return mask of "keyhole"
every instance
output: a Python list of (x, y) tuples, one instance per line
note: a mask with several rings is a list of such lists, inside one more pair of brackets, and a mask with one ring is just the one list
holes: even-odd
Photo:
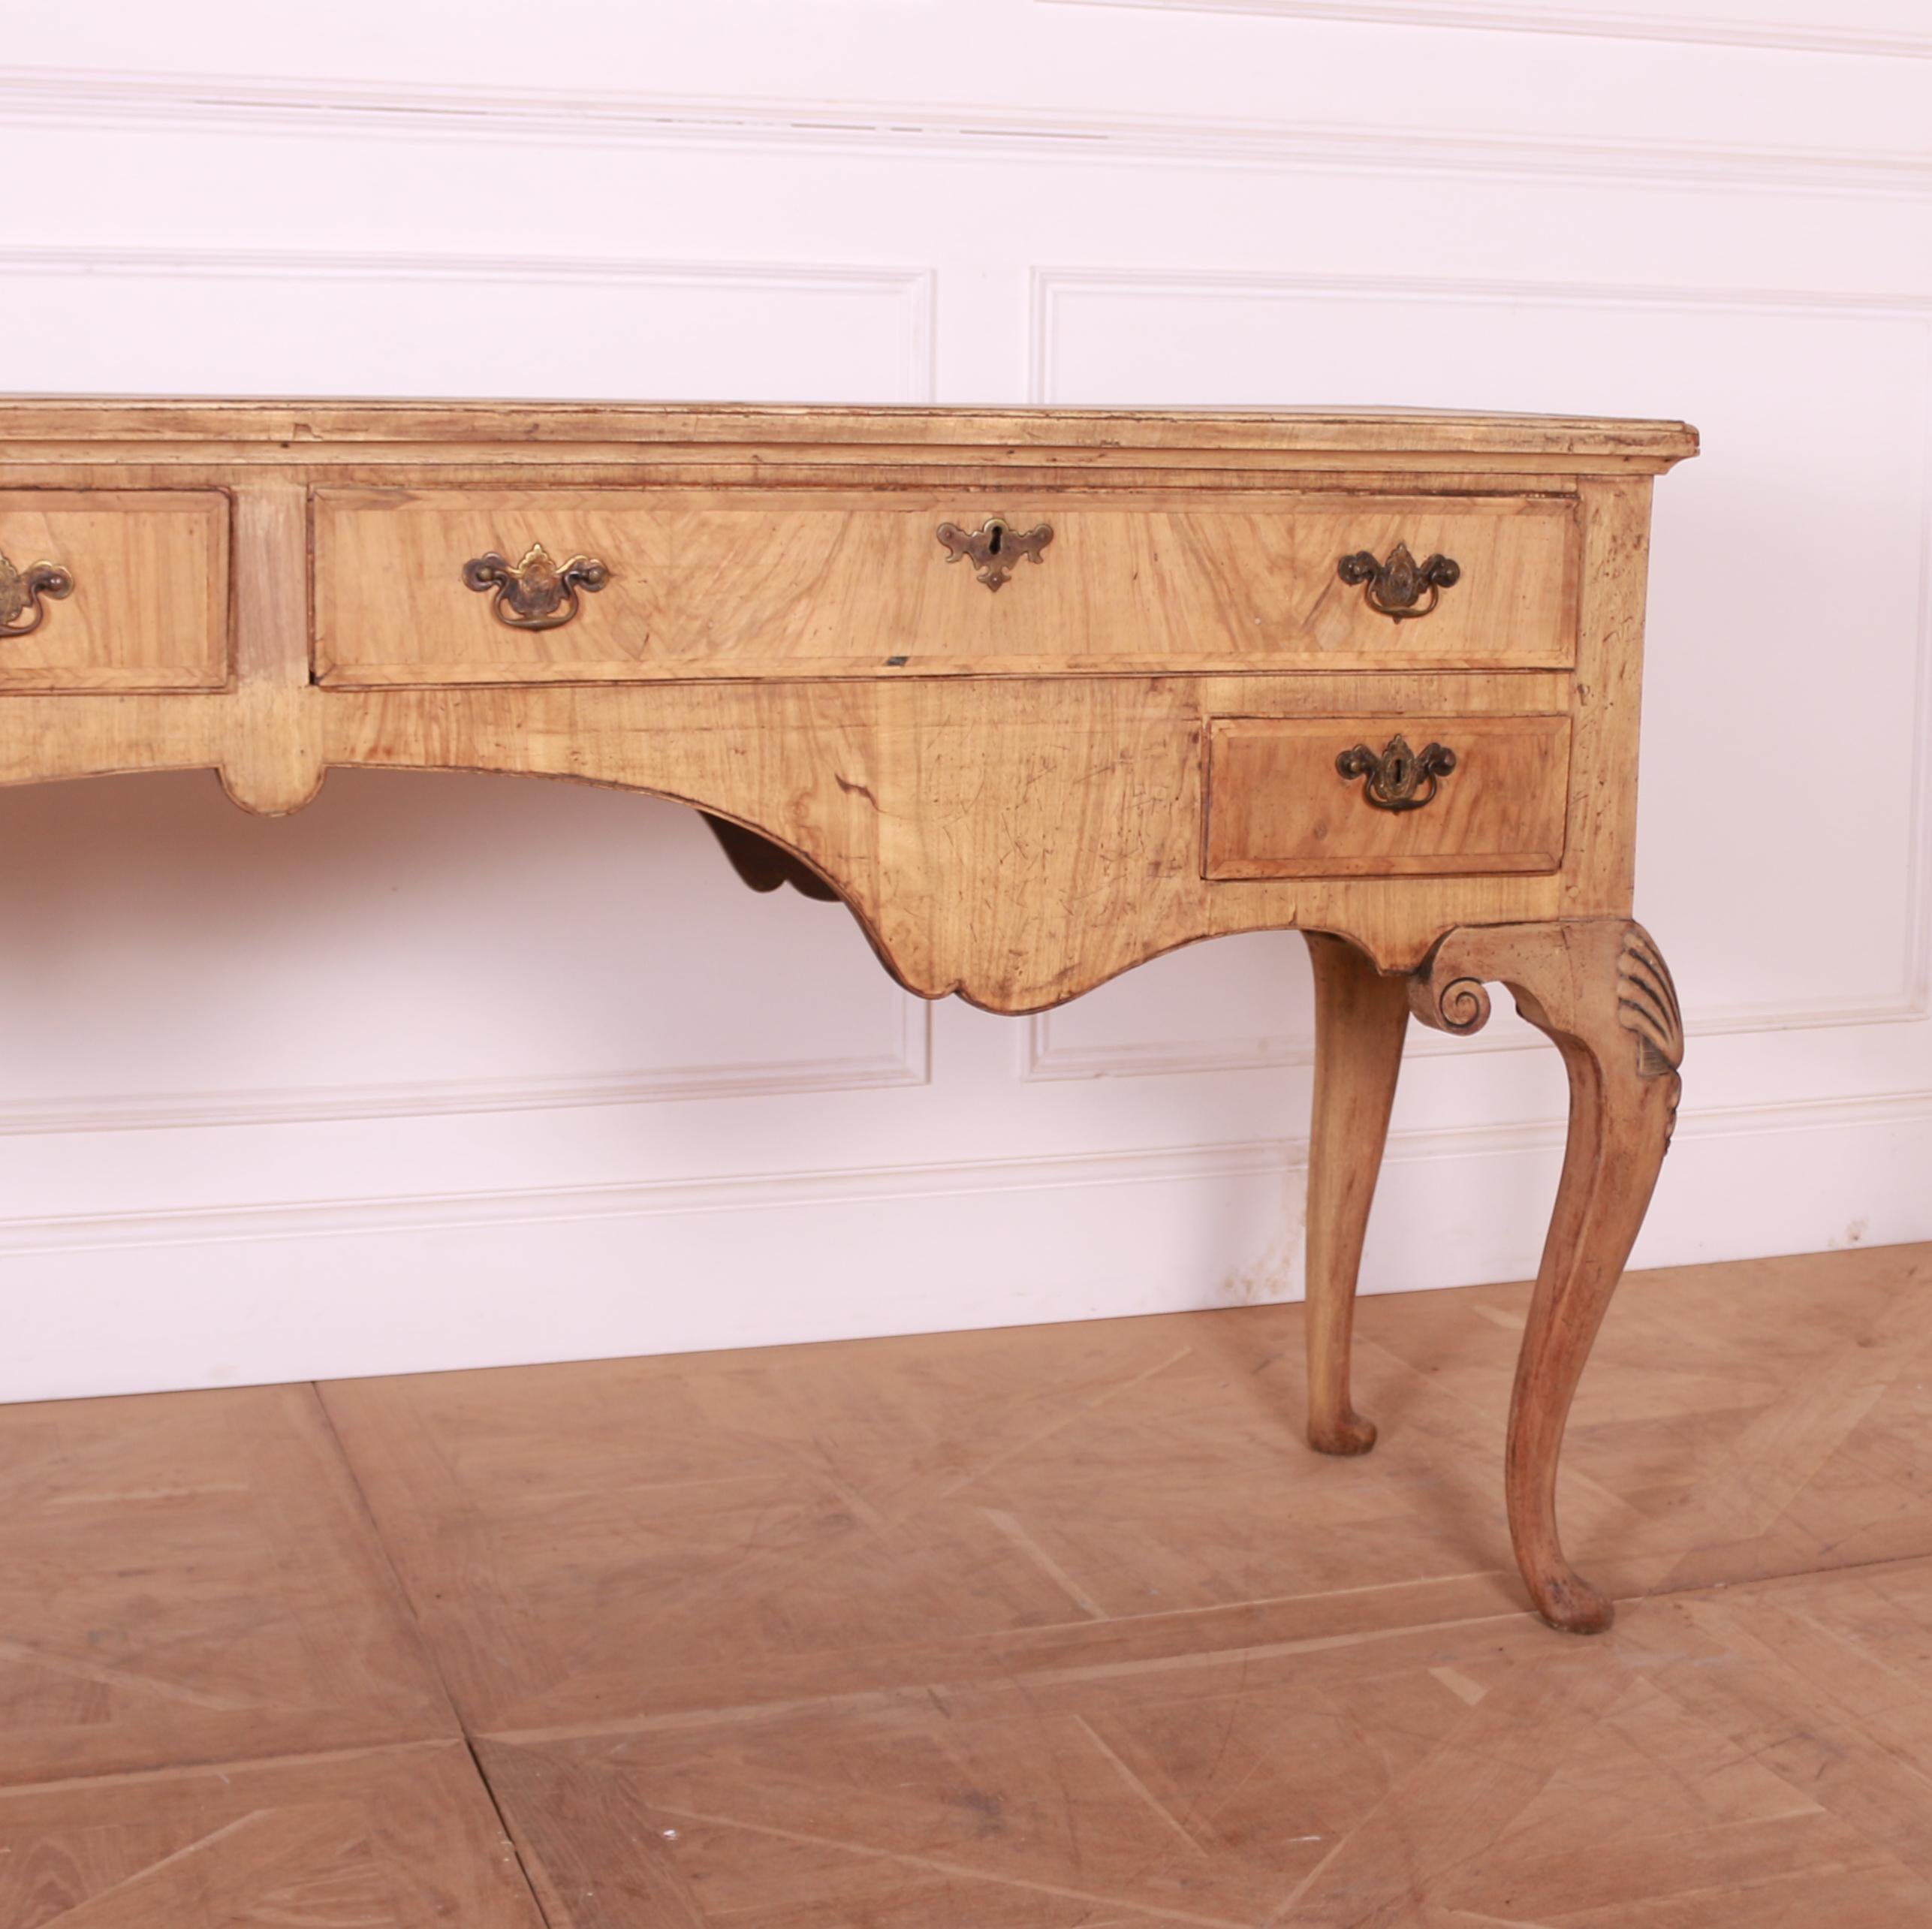
[(1002, 523), (995, 521), (989, 526), (988, 554), (996, 556), (1001, 552), (1005, 529)]

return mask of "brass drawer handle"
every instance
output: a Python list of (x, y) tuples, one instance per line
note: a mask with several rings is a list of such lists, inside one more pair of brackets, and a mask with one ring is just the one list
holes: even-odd
[(518, 562), (511, 565), (502, 554), (493, 551), (466, 562), (461, 571), (463, 585), (475, 592), (495, 590), (493, 607), (497, 619), (508, 626), (530, 631), (550, 630), (571, 622), (579, 611), (579, 592), (599, 592), (610, 580), (610, 571), (602, 561), (578, 554), (558, 565), (540, 543), (532, 544)]
[(1364, 586), (1368, 607), (1397, 622), (1424, 616), (1435, 610), (1442, 590), (1454, 586), (1460, 577), (1460, 564), (1445, 555), (1433, 554), (1419, 565), (1405, 544), (1397, 542), (1385, 562), (1378, 562), (1373, 553), (1364, 550), (1342, 558), (1338, 565), (1338, 575), (1345, 583)]
[(1433, 801), (1442, 780), (1457, 768), (1457, 758), (1451, 749), (1431, 741), (1419, 755), (1413, 751), (1403, 736), (1397, 733), (1379, 755), (1362, 743), (1339, 754), (1335, 762), (1338, 773), (1344, 782), (1366, 779), (1364, 794), (1370, 805), (1395, 812), (1419, 809)]
[(973, 562), (977, 580), (995, 592), (1002, 587), (1020, 557), (1029, 557), (1036, 565), (1042, 562), (1044, 549), (1053, 541), (1053, 530), (1044, 523), (1023, 533), (1012, 529), (1002, 518), (990, 518), (978, 531), (968, 532), (950, 521), (939, 525), (936, 531), (937, 539), (949, 552), (946, 559), (948, 564), (966, 557)]
[(23, 571), (3, 554), (0, 554), (0, 637), (22, 637), (39, 628), (47, 613), (41, 598), (62, 599), (71, 594), (75, 586), (72, 573), (65, 568), (43, 561), (33, 563)]

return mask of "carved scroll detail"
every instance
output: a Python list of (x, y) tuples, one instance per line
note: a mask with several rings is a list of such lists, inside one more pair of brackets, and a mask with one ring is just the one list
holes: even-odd
[(1436, 1018), (1434, 1021), (1439, 1029), (1459, 1035), (1471, 1035), (1481, 1030), (1488, 1022), (1493, 1008), (1489, 993), (1481, 979), (1467, 976), (1454, 978), (1442, 984), (1435, 998)]
[[(1637, 1073), (1643, 1081), (1671, 1080), (1670, 1108), (1674, 1112), (1686, 1044), (1678, 993), (1659, 948), (1644, 928), (1632, 921), (1590, 921), (1537, 926), (1466, 927), (1449, 933), (1411, 984), (1410, 1008), (1419, 1021), (1439, 1030), (1465, 1035), (1481, 1029), (1491, 1011), (1487, 982), (1507, 984), (1530, 1022), (1587, 1039), (1602, 1057), (1635, 1044)], [(1554, 946), (1576, 960), (1570, 973), (1554, 972), (1548, 960)], [(1586, 955), (1602, 960), (1593, 978), (1581, 962)]]

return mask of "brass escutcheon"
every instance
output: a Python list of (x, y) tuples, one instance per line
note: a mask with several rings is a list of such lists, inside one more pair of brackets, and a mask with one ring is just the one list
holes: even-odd
[(1451, 558), (1433, 553), (1419, 565), (1405, 544), (1398, 541), (1385, 562), (1379, 562), (1372, 553), (1364, 550), (1342, 558), (1338, 565), (1338, 575), (1345, 583), (1363, 586), (1368, 607), (1397, 622), (1425, 616), (1436, 608), (1442, 590), (1453, 586), (1460, 580), (1460, 566)]
[(43, 561), (33, 563), (23, 571), (3, 554), (0, 554), (0, 637), (25, 637), (39, 628), (47, 614), (41, 598), (62, 599), (73, 593), (74, 579), (68, 568)]
[(1456, 770), (1457, 761), (1455, 752), (1439, 743), (1430, 742), (1418, 755), (1401, 734), (1397, 733), (1379, 755), (1362, 743), (1339, 754), (1335, 762), (1338, 773), (1345, 782), (1365, 779), (1364, 795), (1370, 805), (1396, 812), (1420, 809), (1434, 800), (1442, 779)]
[(526, 630), (547, 630), (565, 625), (578, 613), (580, 592), (599, 592), (610, 580), (610, 571), (602, 561), (578, 554), (558, 565), (540, 543), (535, 543), (514, 566), (501, 554), (493, 551), (465, 563), (461, 574), (464, 586), (474, 591), (495, 590), (493, 606), (496, 618), (508, 626)]
[(936, 532), (937, 540), (948, 550), (948, 563), (967, 557), (974, 564), (977, 580), (992, 591), (997, 592), (1008, 579), (1012, 568), (1023, 556), (1038, 564), (1042, 562), (1042, 550), (1053, 540), (1051, 526), (1042, 524), (1028, 532), (1017, 532), (999, 517), (992, 517), (978, 531), (968, 532), (950, 521), (939, 525)]

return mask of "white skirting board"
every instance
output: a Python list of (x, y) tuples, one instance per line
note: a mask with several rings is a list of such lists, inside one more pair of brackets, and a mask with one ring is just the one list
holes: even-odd
[[(1299, 1297), (1304, 1145), (1258, 1141), (1188, 1148), (931, 1166), (7, 1222), (0, 1225), (0, 1271), (11, 1314), (0, 1397), (9, 1401), (628, 1354), (656, 1353), (1221, 1307)], [(1684, 1120), (1635, 1258), (1642, 1266), (1932, 1238), (1932, 1093), (1894, 1099), (1716, 1112)], [(1556, 1130), (1539, 1126), (1408, 1134), (1391, 1143), (1372, 1228), (1363, 1289), (1377, 1293), (1531, 1275), (1561, 1156)], [(1700, 1202), (1744, 1191), (1761, 1201), (1747, 1244), (1734, 1223), (1715, 1231)]]

